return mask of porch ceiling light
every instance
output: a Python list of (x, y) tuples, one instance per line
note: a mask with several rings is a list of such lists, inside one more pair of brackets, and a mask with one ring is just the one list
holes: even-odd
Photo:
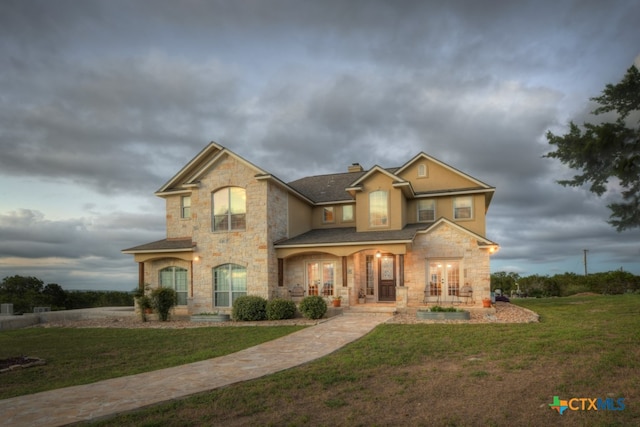
[(380, 251), (377, 251), (376, 254), (376, 258), (380, 258), (381, 256), (381, 255)]

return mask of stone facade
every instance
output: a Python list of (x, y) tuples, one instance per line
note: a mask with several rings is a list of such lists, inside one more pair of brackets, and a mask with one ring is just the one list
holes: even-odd
[[(432, 271), (435, 261), (455, 265), (455, 274), (443, 281), (450, 297), (454, 286), (471, 285), (476, 304), (490, 292), (490, 252), (498, 246), (484, 237), (485, 215), (493, 189), (421, 153), (400, 169), (402, 178), (376, 166), (368, 172), (356, 169), (352, 184), (352, 175), (336, 174), (335, 178), (314, 178), (297, 186), (284, 183), (221, 146), (212, 143), (155, 194), (166, 199), (166, 239), (122, 251), (134, 255), (140, 266), (140, 285), (159, 286), (159, 271), (171, 266), (187, 269), (188, 291), (187, 305), (176, 307), (176, 314), (218, 311), (230, 312), (232, 307), (217, 307), (214, 300), (214, 268), (231, 264), (246, 268), (246, 293), (270, 299), (278, 297), (288, 298), (290, 289), (297, 285), (303, 286), (307, 296), (313, 287), (309, 282), (309, 267), (319, 263), (332, 271), (332, 296), (341, 296), (343, 306), (356, 305), (359, 289), (367, 290), (366, 303), (379, 302), (382, 282), (376, 255), (381, 253), (395, 260), (395, 305), (399, 310), (424, 305), (426, 287), (436, 274)], [(212, 225), (212, 198), (215, 191), (230, 187), (244, 188), (246, 213), (244, 230), (218, 231)], [(432, 191), (437, 201), (439, 219), (417, 224), (419, 198), (410, 187), (412, 178), (420, 168), (416, 165), (427, 165), (428, 176), (422, 176), (412, 184), (426, 192)], [(381, 188), (389, 193), (389, 221), (387, 227), (372, 229), (369, 223), (369, 193)], [(453, 211), (455, 198), (472, 186), (473, 214), (468, 219), (455, 220)], [(333, 206), (331, 201), (314, 202), (313, 184), (321, 198), (326, 189), (339, 197)], [(344, 224), (339, 216), (346, 203), (354, 206), (353, 218)], [(325, 206), (331, 206), (336, 217), (329, 223), (323, 223), (321, 216)], [(190, 216), (183, 217), (182, 202), (184, 197), (190, 197)], [(448, 192), (438, 187), (454, 181), (462, 190)], [(343, 180), (342, 192), (329, 188), (334, 180)], [(311, 233), (323, 229), (330, 232), (333, 240), (322, 240), (322, 233)], [(309, 230), (309, 237), (300, 241), (291, 238), (306, 236)]]

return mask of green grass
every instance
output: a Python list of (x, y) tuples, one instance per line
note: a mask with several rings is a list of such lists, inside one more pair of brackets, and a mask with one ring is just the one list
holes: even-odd
[[(522, 300), (515, 302), (540, 314), (542, 322), (533, 324), (455, 324), (408, 325), (384, 324), (362, 339), (333, 354), (306, 365), (257, 380), (235, 385), (179, 401), (120, 416), (98, 424), (131, 426), (146, 425), (180, 426), (221, 424), (242, 425), (481, 425), (552, 425), (562, 421), (563, 425), (636, 425), (640, 423), (639, 393), (640, 385), (640, 295), (626, 295)], [(581, 397), (625, 397), (628, 406), (621, 412), (572, 412), (561, 417), (547, 406), (556, 394), (562, 398)]]
[(207, 359), (235, 352), (248, 347), (286, 335), (300, 329), (300, 325), (275, 327), (223, 327), (180, 329), (111, 329), (33, 328), (0, 332), (0, 359), (17, 356), (30, 356), (42, 358), (48, 362), (45, 366), (13, 371), (9, 374), (0, 374), (0, 399), (91, 382), (165, 368)]
[[(326, 357), (287, 371), (101, 421), (94, 424), (126, 426), (273, 425), (486, 425), (506, 426), (517, 425), (615, 426), (640, 425), (640, 295), (623, 295), (521, 300), (515, 302), (540, 314), (542, 322), (530, 324), (423, 324), (411, 325), (383, 324), (363, 338)], [(177, 341), (176, 335), (191, 334), (178, 345), (166, 345), (161, 357), (157, 357), (158, 346), (135, 346), (147, 339), (148, 330), (130, 330), (132, 344), (125, 350), (117, 344), (121, 337), (106, 340), (101, 352), (148, 363), (154, 359), (188, 360), (191, 353), (201, 351), (199, 341), (214, 340), (218, 330), (230, 330), (230, 340), (241, 333), (234, 328), (211, 328), (217, 330), (169, 331), (161, 331)], [(575, 397), (625, 397), (625, 411), (573, 412), (560, 416), (548, 407), (555, 394), (564, 399)], [(50, 346), (67, 345), (65, 334), (72, 329), (51, 330)], [(24, 330), (11, 333), (16, 345), (25, 336), (47, 330)], [(69, 377), (82, 367), (82, 354), (69, 364)], [(87, 336), (111, 333), (103, 330), (86, 330)], [(0, 352), (5, 352), (5, 335), (0, 335)]]

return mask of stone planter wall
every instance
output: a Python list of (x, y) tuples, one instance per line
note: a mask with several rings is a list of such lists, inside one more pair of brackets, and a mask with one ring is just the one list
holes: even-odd
[(220, 314), (216, 315), (194, 315), (189, 318), (193, 322), (221, 322), (230, 321), (230, 315), (228, 314)]
[(416, 312), (418, 319), (425, 320), (470, 320), (470, 312), (466, 311), (458, 312), (438, 312), (420, 311), (420, 310)]

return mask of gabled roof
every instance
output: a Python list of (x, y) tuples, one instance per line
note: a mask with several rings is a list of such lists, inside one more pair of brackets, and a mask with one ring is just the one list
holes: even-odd
[(395, 171), (396, 176), (401, 174), (401, 173), (412, 165), (420, 160), (426, 160), (435, 163), (444, 168), (452, 172), (473, 182), (479, 186), (487, 189), (494, 188), (487, 184), (457, 169), (423, 152), (420, 152), (410, 160), (402, 166)]
[(394, 184), (401, 183), (405, 183), (406, 181), (395, 174), (391, 171), (395, 171), (395, 168), (391, 169), (385, 169), (375, 164), (370, 170), (349, 185), (349, 189), (357, 189), (361, 187), (361, 184), (374, 174), (380, 173), (388, 177), (393, 180)]
[[(415, 156), (401, 167), (386, 168), (376, 165), (366, 171), (351, 172), (304, 177), (289, 183), (285, 183), (273, 175), (217, 143), (211, 142), (154, 194), (161, 197), (172, 194), (187, 193), (198, 186), (199, 181), (216, 163), (226, 156), (231, 157), (255, 171), (255, 178), (261, 180), (269, 180), (310, 204), (348, 203), (354, 200), (353, 192), (362, 189), (362, 183), (374, 174), (382, 174), (392, 179), (394, 188), (400, 188), (409, 198), (487, 192), (486, 204), (489, 204), (494, 188), (422, 152)], [(479, 186), (474, 188), (449, 190), (442, 190), (419, 193), (415, 193), (411, 182), (400, 177), (401, 173), (413, 164), (421, 160), (427, 160), (435, 163)]]
[(210, 169), (217, 162), (226, 156), (231, 157), (255, 171), (255, 178), (259, 180), (270, 180), (310, 203), (313, 202), (295, 190), (273, 175), (243, 158), (225, 147), (214, 142), (211, 142), (154, 194), (161, 197), (182, 192), (189, 192), (191, 188), (197, 187), (199, 181)]
[(217, 162), (225, 156), (229, 156), (244, 164), (255, 171), (257, 175), (270, 175), (269, 173), (260, 168), (238, 155), (224, 147), (214, 142), (210, 142), (207, 146), (176, 174), (154, 194), (161, 196), (167, 193), (186, 189), (197, 184), (198, 180)]
[(441, 225), (445, 224), (461, 232), (469, 235), (477, 240), (479, 246), (490, 247), (498, 247), (498, 244), (462, 226), (443, 217), (441, 217), (433, 223), (427, 228), (423, 230), (418, 231), (418, 233), (429, 233), (433, 231)]

